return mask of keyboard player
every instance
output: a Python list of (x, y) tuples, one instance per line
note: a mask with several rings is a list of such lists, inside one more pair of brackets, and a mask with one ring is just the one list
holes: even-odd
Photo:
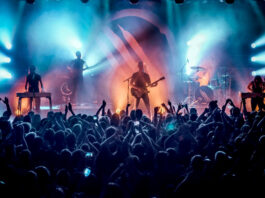
[[(30, 72), (27, 76), (26, 79), (25, 90), (31, 93), (39, 93), (39, 83), (43, 92), (43, 84), (40, 75), (36, 73), (36, 68), (35, 66), (31, 66), (30, 68)], [(37, 97), (33, 99), (35, 99), (36, 111), (39, 112), (40, 112), (40, 99), (41, 98)], [(32, 106), (33, 98), (30, 98), (30, 110), (32, 110)]]
[[(249, 83), (248, 88), (251, 92), (256, 94), (258, 95), (260, 94), (261, 96), (264, 91), (265, 89), (264, 83), (261, 77), (262, 76), (255, 76), (254, 80)], [(259, 110), (262, 110), (264, 108), (264, 104), (263, 100), (264, 100), (262, 96), (260, 97), (256, 96), (258, 97), (251, 98), (251, 105), (252, 111), (255, 111), (257, 104), (259, 108)]]

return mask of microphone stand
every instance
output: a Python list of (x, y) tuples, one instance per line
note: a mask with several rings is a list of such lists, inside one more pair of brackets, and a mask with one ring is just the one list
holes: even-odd
[(126, 79), (122, 82), (126, 82), (127, 81), (128, 82), (127, 87), (127, 104), (129, 104), (129, 82), (132, 77), (130, 77)]

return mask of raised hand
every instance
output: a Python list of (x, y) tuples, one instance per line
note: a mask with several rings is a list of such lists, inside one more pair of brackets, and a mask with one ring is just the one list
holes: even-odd
[(207, 108), (205, 108), (203, 114), (210, 112), (209, 111), (209, 109)]
[(155, 107), (154, 110), (155, 114), (157, 114), (160, 108), (161, 107)]
[(107, 101), (103, 100), (102, 105), (104, 108), (106, 106), (106, 102)]
[(183, 106), (180, 102), (178, 105), (178, 111), (182, 109), (183, 107)]
[(65, 105), (65, 115), (68, 111), (68, 107), (69, 106)]
[(68, 107), (69, 111), (72, 111), (72, 107), (71, 103), (68, 103)]
[(9, 104), (9, 101), (7, 97), (4, 97), (6, 98), (2, 101), (7, 105)]
[(172, 104), (170, 100), (168, 100), (168, 105), (171, 106)]

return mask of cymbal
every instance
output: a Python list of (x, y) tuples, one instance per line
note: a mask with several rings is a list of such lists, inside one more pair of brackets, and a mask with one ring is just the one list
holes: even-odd
[(207, 70), (203, 67), (197, 66), (193, 66), (189, 68), (192, 69), (199, 71), (202, 71)]
[(223, 77), (229, 77), (231, 76), (227, 74), (225, 75), (220, 75)]

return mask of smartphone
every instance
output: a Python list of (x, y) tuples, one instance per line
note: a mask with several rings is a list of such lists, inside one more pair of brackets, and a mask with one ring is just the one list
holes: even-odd
[(91, 171), (89, 168), (85, 168), (84, 172), (83, 172), (85, 177), (88, 177), (90, 175)]
[(138, 121), (134, 121), (134, 125), (137, 126), (139, 126), (140, 122)]
[(93, 153), (91, 152), (87, 152), (86, 155), (86, 157), (93, 157)]
[(93, 116), (93, 120), (96, 121), (97, 120), (97, 116)]

